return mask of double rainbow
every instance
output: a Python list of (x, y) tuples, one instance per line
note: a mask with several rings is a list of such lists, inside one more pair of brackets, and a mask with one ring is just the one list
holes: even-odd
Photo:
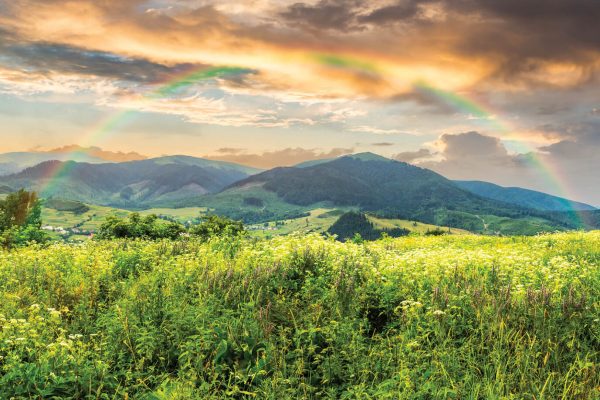
[[(424, 81), (419, 81), (412, 84), (414, 90), (419, 91), (436, 98), (460, 113), (469, 115), (500, 135), (508, 135), (515, 131), (506, 120), (500, 119), (497, 112), (491, 109), (482, 102), (458, 93), (442, 90)], [(168, 81), (158, 84), (158, 88), (142, 96), (141, 102), (153, 102), (176, 95), (186, 88), (199, 82), (232, 76), (253, 73), (256, 69), (233, 66), (223, 66), (212, 68), (203, 68), (171, 77)], [(376, 63), (341, 54), (329, 53), (309, 53), (305, 59), (319, 67), (341, 70), (350, 74), (356, 74), (379, 77), (383, 75), (384, 68), (380, 68)], [(537, 169), (543, 176), (544, 181), (553, 188), (555, 192), (566, 198), (571, 198), (567, 182), (560, 174), (559, 170), (539, 155), (537, 149), (523, 140), (517, 140), (518, 150), (526, 154), (529, 164)], [(95, 145), (115, 134), (125, 125), (138, 116), (138, 111), (131, 109), (114, 114), (94, 125), (83, 137), (80, 142), (83, 147)], [(49, 191), (53, 183), (62, 177), (67, 176), (70, 163), (62, 163), (62, 166), (50, 171), (44, 191)], [(582, 223), (581, 216), (573, 209), (573, 214), (577, 216), (577, 222)]]

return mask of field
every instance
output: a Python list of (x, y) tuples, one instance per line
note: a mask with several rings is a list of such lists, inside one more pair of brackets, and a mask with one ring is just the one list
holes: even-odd
[(416, 236), (357, 244), (337, 242), (314, 234), (282, 236), (267, 240), (252, 238), (215, 238), (205, 243), (193, 240), (148, 242), (136, 240), (31, 246), (0, 254), (0, 398), (173, 399), (249, 398), (268, 399), (595, 399), (600, 397), (600, 231), (506, 238), (459, 235), (436, 237)]
[[(292, 233), (323, 233), (346, 211), (352, 208), (318, 208), (305, 211), (309, 214), (304, 217), (294, 218), (249, 225), (251, 237), (268, 238), (280, 235), (288, 235)], [(44, 207), (42, 217), (45, 225), (68, 230), (76, 229), (86, 232), (95, 232), (110, 214), (125, 218), (131, 211), (115, 208), (72, 202), (89, 210), (80, 213)], [(205, 207), (185, 207), (183, 208), (155, 208), (139, 211), (142, 216), (153, 214), (170, 218), (181, 223), (192, 221), (207, 213), (209, 209)], [(369, 216), (369, 220), (379, 229), (404, 228), (420, 234), (440, 228), (434, 225), (398, 219), (385, 219)], [(441, 227), (446, 232), (453, 234), (467, 234), (469, 231), (453, 228)], [(84, 240), (88, 238), (86, 235), (69, 232), (68, 237), (72, 240)], [(50, 236), (58, 239), (61, 235), (53, 231)]]
[[(68, 232), (68, 237), (73, 240), (84, 240), (89, 238), (85, 235), (74, 234), (72, 230), (74, 229), (85, 232), (95, 232), (106, 219), (108, 216), (113, 215), (123, 218), (129, 215), (131, 211), (121, 209), (85, 204), (88, 211), (81, 213), (55, 209), (47, 207), (43, 207), (42, 212), (42, 217), (44, 225), (58, 229), (62, 228)], [(147, 215), (154, 214), (171, 218), (181, 223), (185, 223), (206, 213), (206, 208), (196, 207), (173, 209), (157, 208), (139, 211), (142, 216)], [(64, 236), (57, 232), (50, 232), (51, 237), (55, 239)]]
[[(309, 211), (310, 215), (303, 217), (259, 224), (250, 225), (250, 234), (257, 237), (266, 238), (278, 235), (288, 235), (292, 233), (325, 233), (332, 224), (345, 212), (351, 210), (350, 208), (343, 209), (318, 208)], [(372, 216), (367, 217), (377, 229), (405, 228), (413, 232), (421, 234), (440, 228), (434, 225), (398, 219), (385, 219)], [(452, 234), (466, 234), (470, 232), (464, 230), (452, 228), (442, 227), (443, 230)]]

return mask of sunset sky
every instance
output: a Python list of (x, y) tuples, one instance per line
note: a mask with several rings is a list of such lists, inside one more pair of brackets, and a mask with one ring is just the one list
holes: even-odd
[(600, 206), (600, 2), (596, 0), (441, 0), (321, 1), (255, 0), (243, 1), (177, 0), (0, 0), (0, 151), (46, 150), (72, 144), (157, 156), (165, 154), (184, 154), (228, 160), (265, 168), (367, 150), (432, 169), (452, 179), (480, 179), (505, 185), (529, 187)]

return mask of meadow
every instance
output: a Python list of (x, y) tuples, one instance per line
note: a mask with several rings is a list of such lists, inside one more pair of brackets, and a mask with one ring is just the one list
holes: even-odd
[(0, 398), (105, 399), (244, 399), (594, 399), (600, 397), (600, 231), (547, 234), (533, 237), (490, 237), (470, 235), (414, 236), (360, 243), (341, 243), (317, 234), (298, 234), (266, 240), (246, 237), (167, 241), (120, 240), (31, 246), (0, 252)]

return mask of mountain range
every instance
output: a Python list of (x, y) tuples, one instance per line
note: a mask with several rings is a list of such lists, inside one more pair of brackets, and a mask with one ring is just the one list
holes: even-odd
[(219, 191), (231, 184), (259, 171), (259, 170), (231, 163), (184, 156), (170, 156), (151, 159), (118, 163), (96, 163), (69, 161), (46, 161), (12, 175), (0, 177), (0, 183), (13, 188), (24, 188), (37, 191), (44, 197), (49, 198), (58, 197), (70, 200), (75, 200), (93, 204), (132, 208), (142, 208), (147, 204), (159, 201), (175, 201)]
[(171, 156), (123, 162), (109, 162), (93, 157), (93, 162), (46, 160), (16, 173), (0, 177), (0, 186), (6, 188), (24, 188), (40, 192), (42, 197), (75, 200), (92, 204), (134, 209), (160, 207), (204, 206), (218, 213), (251, 222), (257, 222), (298, 217), (317, 207), (361, 210), (385, 218), (400, 218), (465, 229), (476, 232), (531, 233), (559, 229), (594, 228), (573, 214), (573, 210), (590, 215), (587, 221), (596, 221), (598, 212), (593, 206), (521, 188), (507, 188), (485, 182), (452, 181), (430, 170), (370, 153), (361, 153), (292, 167), (280, 167), (265, 171), (232, 163), (185, 156)]
[(46, 161), (72, 161), (92, 163), (121, 162), (134, 161), (147, 159), (147, 157), (136, 152), (117, 152), (109, 151), (96, 147), (84, 147), (76, 145), (68, 145), (61, 147), (44, 151), (39, 150), (22, 152), (13, 152), (0, 154), (0, 175), (5, 175), (14, 174), (22, 171), (27, 168), (32, 167)]
[(568, 211), (572, 210), (581, 211), (589, 211), (597, 209), (587, 204), (547, 194), (542, 192), (516, 187), (504, 187), (492, 183), (480, 181), (453, 181), (460, 187), (483, 197), (514, 204), (525, 207), (548, 211)]

